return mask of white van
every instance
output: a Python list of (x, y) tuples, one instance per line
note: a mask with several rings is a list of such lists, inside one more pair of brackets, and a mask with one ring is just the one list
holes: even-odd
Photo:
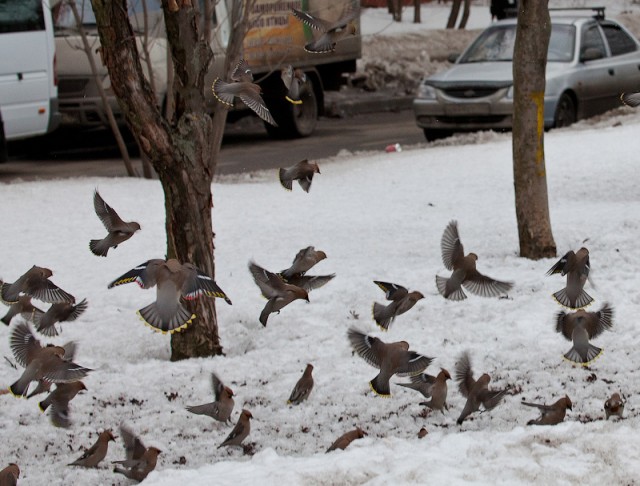
[(53, 25), (49, 0), (0, 0), (0, 81), (0, 158), (4, 142), (48, 133), (58, 125), (60, 117), (58, 112), (57, 89), (57, 79), (55, 73), (55, 47)]

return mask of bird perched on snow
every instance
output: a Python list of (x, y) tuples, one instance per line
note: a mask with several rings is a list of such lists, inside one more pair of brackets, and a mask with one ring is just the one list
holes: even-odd
[(397, 383), (398, 385), (413, 389), (419, 392), (426, 398), (431, 398), (431, 400), (424, 402), (420, 402), (420, 405), (426, 406), (434, 410), (439, 410), (443, 415), (445, 409), (449, 410), (446, 402), (448, 390), (447, 385), (447, 381), (452, 377), (446, 369), (441, 369), (437, 376), (433, 376), (428, 374), (421, 374), (410, 377), (411, 383)]
[(132, 269), (109, 284), (108, 289), (135, 281), (142, 289), (147, 289), (157, 286), (157, 292), (156, 301), (138, 311), (139, 315), (143, 321), (155, 330), (164, 333), (174, 333), (187, 327), (196, 316), (187, 310), (180, 301), (181, 297), (187, 300), (194, 300), (203, 295), (222, 298), (231, 306), (231, 301), (212, 278), (190, 263), (181, 264), (177, 259), (164, 260), (160, 259), (152, 259)]
[(108, 253), (109, 248), (116, 248), (120, 244), (132, 237), (135, 232), (141, 229), (140, 225), (136, 222), (124, 222), (112, 207), (110, 207), (102, 198), (96, 189), (94, 192), (94, 196), (93, 200), (95, 212), (105, 227), (108, 233), (107, 236), (100, 240), (95, 239), (90, 241), (89, 246), (91, 252), (98, 256), (106, 257)]
[(468, 415), (479, 410), (481, 405), (487, 410), (491, 410), (498, 405), (506, 393), (507, 389), (499, 390), (489, 390), (488, 385), (491, 379), (489, 375), (485, 373), (479, 377), (477, 381), (473, 378), (470, 358), (468, 352), (464, 352), (456, 364), (456, 380), (458, 383), (460, 393), (467, 398), (466, 403), (461, 414), (457, 420), (457, 424), (461, 425)]
[(212, 84), (212, 91), (217, 100), (225, 105), (232, 107), (234, 102), (234, 97), (239, 97), (245, 105), (253, 111), (263, 120), (274, 126), (278, 126), (261, 96), (261, 87), (257, 84), (253, 83), (253, 74), (247, 62), (242, 58), (237, 64), (231, 75), (231, 83), (226, 82), (217, 77)]
[(420, 292), (416, 291), (409, 292), (405, 287), (396, 284), (378, 281), (374, 281), (385, 293), (385, 298), (392, 302), (386, 306), (380, 303), (374, 302), (372, 312), (373, 318), (381, 329), (388, 331), (390, 324), (394, 321), (396, 317), (408, 311), (415, 305), (417, 301), (423, 299), (424, 295)]
[(14, 463), (10, 463), (9, 465), (0, 471), (0, 486), (13, 486), (17, 485), (17, 481), (20, 475), (20, 469), (18, 465)]
[(389, 379), (394, 375), (403, 376), (409, 376), (421, 373), (434, 359), (409, 350), (409, 344), (405, 341), (386, 343), (375, 337), (365, 334), (354, 328), (350, 328), (347, 334), (352, 347), (360, 357), (372, 366), (377, 368), (381, 371), (369, 384), (374, 393), (381, 396), (391, 396)]
[(294, 387), (287, 403), (297, 405), (308, 398), (312, 390), (314, 385), (314, 381), (312, 375), (313, 365), (307, 364), (303, 374)]
[(21, 314), (26, 320), (32, 321), (36, 313), (43, 313), (43, 311), (36, 307), (31, 302), (31, 297), (27, 294), (18, 296), (18, 301), (10, 305), (7, 313), (0, 321), (9, 326), (11, 321), (17, 314)]
[(67, 465), (76, 466), (91, 468), (97, 467), (100, 462), (105, 458), (108, 451), (109, 441), (115, 441), (115, 438), (111, 430), (105, 430), (99, 434), (96, 442), (88, 449), (75, 461)]
[(464, 300), (467, 296), (462, 289), (462, 286), (474, 294), (485, 297), (496, 297), (508, 292), (513, 286), (512, 282), (499, 281), (486, 276), (477, 271), (476, 264), (478, 257), (474, 252), (465, 256), (463, 247), (458, 233), (457, 222), (454, 220), (449, 223), (444, 232), (441, 241), (441, 250), (443, 263), (446, 268), (453, 271), (452, 275), (448, 279), (436, 275), (436, 282), (439, 293), (448, 299), (456, 301)]
[(306, 74), (300, 69), (294, 69), (292, 65), (288, 65), (281, 69), (281, 78), (287, 90), (286, 100), (295, 105), (302, 104), (302, 100), (300, 98), (301, 86), (307, 81)]
[(360, 428), (356, 427), (357, 428), (346, 433), (341, 436), (327, 449), (327, 453), (332, 451), (338, 449), (344, 450), (350, 443), (357, 439), (362, 438), (368, 434)]
[(294, 179), (295, 181), (296, 179), (303, 190), (308, 193), (315, 173), (321, 174), (318, 164), (315, 162), (309, 162), (307, 158), (290, 167), (279, 169), (279, 179), (282, 186), (291, 192)]
[(51, 406), (50, 419), (52, 424), (57, 427), (66, 428), (71, 426), (69, 410), (69, 402), (80, 392), (87, 389), (81, 380), (68, 383), (60, 383), (56, 384), (56, 388), (44, 400), (39, 403), (39, 408), (43, 413)]
[(603, 350), (588, 341), (598, 336), (604, 331), (609, 330), (612, 326), (613, 308), (606, 302), (598, 312), (587, 312), (582, 309), (570, 314), (561, 311), (557, 314), (556, 323), (556, 332), (560, 333), (568, 340), (573, 342), (573, 346), (564, 356), (568, 361), (582, 365), (587, 366), (601, 355)]
[(242, 442), (250, 433), (250, 419), (254, 417), (252, 415), (247, 409), (243, 409), (237, 423), (234, 428), (222, 444), (219, 445), (218, 448), (230, 446), (240, 446)]
[(263, 268), (251, 261), (249, 264), (249, 269), (253, 277), (255, 282), (261, 290), (262, 294), (268, 301), (261, 313), (259, 320), (263, 326), (266, 326), (269, 314), (277, 312), (295, 300), (302, 299), (309, 302), (308, 293), (305, 289), (284, 282), (278, 275)]
[(304, 46), (305, 51), (313, 53), (326, 53), (335, 51), (337, 42), (351, 35), (356, 35), (357, 31), (356, 20), (359, 14), (356, 4), (350, 4), (341, 17), (335, 21), (328, 21), (305, 12), (296, 9), (292, 9), (292, 14), (306, 25), (318, 31), (322, 32), (321, 36)]
[(610, 398), (605, 401), (604, 406), (605, 413), (607, 421), (612, 415), (622, 418), (624, 410), (625, 404), (618, 393), (616, 391)]
[(120, 425), (120, 434), (123, 440), (126, 452), (126, 459), (121, 461), (114, 461), (113, 464), (119, 464), (123, 467), (115, 467), (113, 471), (123, 475), (130, 479), (140, 482), (144, 480), (150, 472), (154, 470), (156, 466), (158, 456), (162, 451), (155, 447), (145, 447), (141, 440), (126, 426)]
[(13, 329), (10, 336), (10, 347), (17, 362), (25, 368), (21, 377), (8, 388), (14, 396), (26, 396), (29, 385), (32, 381), (43, 380), (54, 383), (67, 383), (77, 381), (85, 377), (91, 370), (81, 366), (65, 358), (66, 351), (64, 346), (50, 346), (42, 347), (39, 341), (34, 336), (26, 322), (21, 322)]
[(187, 406), (186, 409), (190, 412), (195, 414), (208, 416), (218, 421), (225, 422), (229, 421), (232, 412), (234, 407), (233, 392), (229, 387), (225, 386), (215, 373), (211, 373), (211, 382), (214, 393), (214, 401), (206, 404), (194, 406)]
[(572, 410), (572, 403), (569, 397), (565, 395), (565, 397), (560, 398), (554, 403), (550, 405), (521, 402), (524, 406), (534, 407), (539, 409), (541, 414), (540, 418), (536, 420), (531, 420), (527, 422), (527, 425), (555, 425), (564, 421), (567, 409)]
[(7, 283), (0, 280), (0, 298), (7, 306), (18, 302), (20, 295), (25, 294), (33, 298), (49, 303), (69, 302), (74, 303), (75, 299), (72, 295), (61, 289), (48, 279), (53, 275), (51, 270), (47, 268), (39, 267), (35, 265), (13, 283)]
[(587, 306), (595, 300), (585, 292), (583, 288), (588, 278), (590, 270), (589, 251), (583, 247), (575, 253), (572, 251), (567, 252), (546, 274), (551, 275), (559, 273), (563, 276), (567, 275), (567, 280), (566, 287), (558, 291), (553, 294), (554, 299), (560, 304), (571, 309), (579, 309)]
[(37, 331), (42, 334), (49, 337), (57, 336), (58, 334), (55, 324), (59, 322), (69, 322), (73, 321), (83, 314), (88, 305), (87, 299), (83, 299), (79, 304), (65, 303), (67, 302), (52, 304), (46, 312), (35, 312), (33, 319)]
[(636, 92), (632, 93), (622, 93), (620, 97), (622, 103), (626, 105), (632, 107), (636, 108), (634, 107), (640, 106), (640, 92)]
[(291, 277), (303, 275), (315, 265), (319, 262), (327, 258), (326, 252), (318, 250), (317, 252), (313, 246), (309, 246), (299, 251), (296, 255), (290, 267), (280, 272), (280, 275), (286, 280), (290, 279)]

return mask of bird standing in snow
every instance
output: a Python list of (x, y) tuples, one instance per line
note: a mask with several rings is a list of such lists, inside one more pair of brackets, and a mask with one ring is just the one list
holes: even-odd
[(573, 342), (573, 346), (564, 356), (568, 361), (585, 366), (587, 366), (600, 356), (603, 350), (590, 343), (589, 340), (599, 336), (603, 331), (608, 330), (612, 327), (613, 308), (606, 302), (598, 312), (587, 312), (582, 309), (570, 314), (562, 311), (557, 314), (556, 323), (556, 332), (560, 333), (568, 340)]
[(232, 107), (234, 102), (234, 98), (237, 97), (249, 108), (253, 111), (263, 120), (276, 127), (277, 125), (263, 99), (261, 95), (261, 87), (257, 84), (253, 83), (253, 75), (247, 62), (242, 58), (237, 64), (232, 73), (231, 78), (233, 82), (229, 83), (224, 81), (219, 78), (215, 79), (212, 85), (212, 91), (217, 100), (225, 105)]
[(223, 298), (230, 306), (231, 301), (213, 279), (193, 265), (189, 263), (182, 264), (175, 259), (164, 260), (160, 259), (152, 259), (132, 269), (109, 284), (108, 289), (135, 281), (142, 289), (147, 289), (157, 286), (157, 294), (155, 302), (139, 310), (138, 314), (147, 325), (162, 333), (174, 333), (187, 327), (196, 316), (187, 310), (182, 304), (180, 299), (192, 300), (203, 296)]
[(155, 447), (145, 447), (141, 440), (126, 426), (120, 425), (120, 434), (124, 442), (126, 454), (126, 459), (121, 461), (114, 461), (114, 464), (120, 464), (122, 467), (115, 466), (113, 471), (123, 475), (130, 479), (140, 482), (144, 480), (150, 472), (154, 470), (157, 464), (157, 460), (158, 456), (162, 451)]
[(437, 376), (433, 376), (428, 374), (421, 374), (410, 377), (411, 383), (397, 383), (398, 385), (413, 389), (419, 392), (426, 398), (431, 398), (431, 400), (424, 402), (420, 402), (420, 405), (426, 406), (434, 410), (439, 410), (443, 415), (445, 409), (449, 410), (446, 402), (448, 390), (447, 384), (447, 380), (451, 379), (450, 373), (445, 369), (441, 369)]
[(194, 406), (187, 406), (186, 409), (190, 412), (199, 415), (206, 415), (218, 421), (225, 422), (229, 421), (232, 412), (234, 407), (233, 392), (229, 387), (225, 386), (215, 373), (211, 373), (211, 383), (214, 394), (214, 401), (206, 404)]
[(124, 222), (113, 208), (110, 207), (102, 198), (96, 189), (94, 195), (94, 210), (108, 232), (107, 236), (100, 240), (95, 239), (90, 241), (89, 248), (96, 256), (107, 256), (109, 248), (117, 248), (118, 245), (131, 238), (135, 232), (141, 229), (140, 225), (136, 222)]
[(288, 402), (290, 404), (298, 405), (303, 401), (307, 399), (313, 389), (314, 383), (313, 376), (312, 378), (313, 365), (307, 364), (303, 374), (294, 387), (290, 395)]
[(553, 294), (554, 299), (560, 304), (571, 309), (579, 309), (587, 306), (592, 303), (594, 299), (590, 295), (585, 292), (583, 288), (588, 278), (590, 270), (589, 252), (587, 248), (582, 247), (575, 253), (572, 251), (567, 252), (546, 274), (551, 275), (559, 273), (563, 276), (567, 275), (567, 280), (566, 287), (558, 291)]
[(307, 158), (301, 161), (288, 168), (279, 168), (279, 179), (282, 186), (286, 189), (290, 191), (292, 190), (292, 183), (296, 179), (303, 190), (308, 193), (315, 173), (321, 174), (318, 164), (315, 162), (309, 162)]
[(610, 398), (605, 401), (604, 406), (605, 413), (607, 421), (611, 416), (617, 416), (621, 418), (623, 417), (623, 415), (625, 404), (623, 400), (621, 399), (620, 394), (616, 392)]
[(42, 301), (49, 303), (69, 302), (74, 303), (75, 299), (72, 295), (61, 289), (48, 279), (54, 274), (50, 269), (36, 266), (35, 265), (13, 283), (7, 283), (0, 280), (0, 298), (6, 305), (10, 305), (19, 301), (19, 297), (24, 294)]
[(9, 465), (0, 471), (0, 486), (13, 486), (17, 485), (17, 481), (20, 475), (20, 469), (18, 465), (14, 463), (10, 463)]
[(291, 64), (281, 69), (281, 78), (287, 90), (286, 100), (295, 105), (298, 105), (303, 103), (300, 96), (302, 85), (307, 81), (306, 74), (300, 69), (294, 69)]
[(474, 294), (485, 297), (496, 297), (508, 292), (512, 287), (514, 283), (495, 280), (478, 272), (476, 268), (476, 263), (478, 256), (473, 252), (465, 256), (463, 246), (460, 240), (456, 221), (451, 221), (446, 228), (441, 239), (441, 246), (442, 258), (445, 268), (453, 272), (449, 279), (436, 275), (436, 282), (439, 293), (448, 299), (458, 301), (468, 298), (462, 289), (463, 286)]
[(232, 431), (225, 440), (217, 448), (232, 446), (240, 446), (242, 442), (250, 433), (250, 419), (253, 417), (249, 410), (243, 409), (237, 423)]
[(555, 425), (564, 421), (567, 409), (572, 410), (572, 403), (569, 397), (565, 395), (565, 397), (560, 398), (554, 403), (550, 405), (521, 402), (524, 406), (534, 407), (540, 409), (541, 416), (536, 420), (530, 420), (526, 425)]
[(75, 466), (91, 468), (97, 467), (100, 462), (105, 458), (108, 451), (109, 441), (115, 441), (115, 438), (111, 430), (105, 430), (99, 434), (97, 441), (88, 449), (75, 461), (69, 464), (71, 466)]
[(334, 441), (334, 443), (327, 449), (327, 453), (337, 449), (343, 450), (355, 440), (362, 438), (367, 435), (368, 435), (365, 431), (358, 427), (355, 429), (344, 434)]
[(380, 370), (379, 374), (369, 383), (373, 392), (381, 396), (391, 396), (389, 380), (393, 375), (404, 376), (409, 376), (421, 373), (434, 359), (409, 350), (409, 344), (405, 341), (386, 343), (377, 338), (363, 333), (354, 328), (349, 328), (347, 335), (352, 347), (360, 357), (372, 366)]
[(342, 16), (336, 21), (328, 21), (305, 12), (296, 9), (292, 9), (292, 14), (306, 25), (322, 33), (320, 37), (309, 43), (304, 46), (305, 51), (313, 53), (326, 53), (335, 51), (337, 42), (351, 35), (352, 36), (357, 34), (356, 18), (360, 15), (356, 2), (347, 7)]
[(374, 281), (385, 293), (386, 299), (392, 302), (388, 305), (383, 305), (374, 301), (372, 312), (375, 321), (382, 330), (388, 331), (390, 324), (394, 321), (396, 317), (408, 311), (420, 300), (425, 297), (421, 292), (415, 291), (409, 292), (407, 288), (396, 284), (378, 281)]

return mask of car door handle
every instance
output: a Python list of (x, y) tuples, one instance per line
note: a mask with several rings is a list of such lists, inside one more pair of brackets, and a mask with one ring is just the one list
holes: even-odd
[(608, 71), (609, 75), (613, 76), (614, 74), (615, 76), (615, 70), (613, 69), (609, 69)]

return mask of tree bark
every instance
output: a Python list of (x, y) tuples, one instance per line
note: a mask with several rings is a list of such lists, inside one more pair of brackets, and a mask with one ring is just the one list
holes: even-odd
[(450, 13), (446, 27), (447, 29), (451, 29), (455, 27), (456, 23), (458, 17), (461, 4), (461, 0), (453, 0)]
[(514, 85), (513, 155), (515, 202), (521, 256), (534, 259), (556, 256), (556, 248), (551, 229), (549, 212), (544, 151), (544, 111), (545, 71), (551, 26), (548, 8), (548, 0), (520, 0), (519, 5), (513, 67)]
[(471, 0), (464, 0), (464, 4), (462, 17), (460, 22), (458, 26), (458, 29), (465, 29), (468, 20), (470, 15), (470, 6)]
[(421, 23), (421, 0), (414, 0), (414, 23)]

